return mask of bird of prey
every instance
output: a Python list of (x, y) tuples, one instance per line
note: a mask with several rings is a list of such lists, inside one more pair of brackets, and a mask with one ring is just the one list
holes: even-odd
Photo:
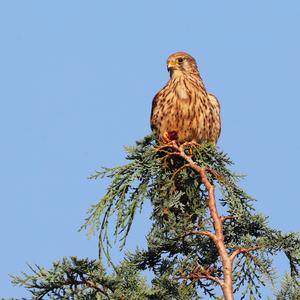
[(194, 142), (199, 144), (207, 142), (217, 143), (220, 133), (221, 128), (220, 107), (218, 100), (214, 95), (208, 93), (200, 76), (195, 59), (190, 55), (184, 52), (178, 52), (169, 56), (167, 63), (168, 70), (170, 73), (170, 78), (166, 85), (157, 93), (152, 102), (151, 123), (151, 128), (160, 144), (175, 141), (180, 144), (187, 142)]

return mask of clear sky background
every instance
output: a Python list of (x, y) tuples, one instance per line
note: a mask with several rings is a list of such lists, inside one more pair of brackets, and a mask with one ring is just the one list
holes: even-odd
[[(169, 54), (181, 50), (189, 52), (197, 59), (199, 68), (208, 90), (218, 96), (222, 109), (222, 133), (219, 145), (236, 163), (235, 170), (248, 174), (242, 185), (258, 200), (256, 206), (258, 210), (268, 216), (272, 226), (285, 231), (298, 231), (300, 227), (299, 212), (300, 208), (299, 193), (300, 146), (299, 135), (300, 85), (299, 79), (300, 61), (300, 1), (269, 0), (237, 1), (194, 0), (182, 1), (171, 0), (131, 1), (61, 1), (1, 0), (0, 5), (0, 102), (0, 134), (1, 138), (0, 159), (0, 197), (1, 201), (0, 220), (1, 245), (0, 266), (0, 297), (28, 297), (24, 289), (11, 286), (8, 274), (17, 274), (27, 269), (26, 262), (47, 266), (64, 256), (97, 257), (96, 239), (88, 241), (85, 234), (76, 232), (85, 219), (87, 208), (103, 195), (106, 183), (90, 181), (86, 178), (102, 166), (113, 166), (125, 163), (123, 145), (132, 143), (150, 132), (149, 119), (152, 98), (168, 79), (165, 62)], [(130, 238), (129, 247), (144, 243), (143, 237), (149, 227), (145, 217), (140, 217)], [(276, 261), (281, 273), (287, 266), (287, 261), (281, 255)]]

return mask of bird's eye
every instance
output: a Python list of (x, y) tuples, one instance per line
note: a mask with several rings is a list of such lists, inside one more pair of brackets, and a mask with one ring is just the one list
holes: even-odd
[(179, 58), (176, 60), (180, 63), (182, 63), (183, 62), (183, 58)]

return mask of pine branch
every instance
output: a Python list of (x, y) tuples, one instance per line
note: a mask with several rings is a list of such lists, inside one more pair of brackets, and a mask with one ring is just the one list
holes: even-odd
[[(180, 145), (174, 143), (158, 146), (152, 136), (148, 136), (132, 147), (126, 147), (128, 164), (119, 167), (105, 168), (90, 178), (95, 179), (106, 177), (110, 178), (111, 182), (104, 197), (89, 209), (87, 218), (81, 229), (87, 229), (89, 235), (99, 233), (99, 253), (104, 254), (111, 261), (110, 250), (113, 245), (112, 239), (119, 244), (121, 249), (125, 246), (128, 235), (133, 229), (136, 215), (143, 207), (144, 201), (150, 201), (153, 208), (151, 217), (152, 227), (147, 237), (148, 247), (128, 254), (120, 266), (115, 266), (111, 275), (106, 275), (99, 262), (65, 260), (56, 264), (49, 270), (36, 266), (31, 268), (32, 275), (25, 274), (14, 277), (14, 282), (23, 286), (42, 298), (50, 295), (57, 299), (66, 299), (64, 295), (71, 295), (75, 300), (78, 295), (93, 299), (182, 299), (199, 299), (200, 295), (220, 300), (215, 293), (216, 284), (221, 287), (227, 299), (233, 299), (233, 293), (240, 291), (242, 299), (257, 299), (261, 297), (260, 288), (268, 282), (273, 283), (275, 275), (271, 259), (279, 252), (284, 252), (289, 260), (292, 280), (298, 280), (300, 268), (300, 239), (297, 233), (284, 233), (269, 227), (266, 217), (255, 212), (253, 199), (237, 185), (242, 176), (231, 171), (232, 162), (227, 155), (211, 144), (198, 145), (191, 143)], [(152, 287), (148, 287), (139, 272), (147, 269), (153, 271)], [(132, 293), (138, 286), (139, 294)]]
[(74, 256), (69, 259), (65, 258), (60, 262), (53, 263), (53, 268), (48, 270), (39, 266), (29, 266), (34, 275), (30, 275), (24, 272), (21, 276), (14, 276), (12, 277), (14, 285), (22, 285), (30, 291), (35, 298), (32, 299), (42, 299), (46, 296), (50, 296), (53, 299), (70, 299), (66, 297), (83, 297), (87, 297), (84, 299), (96, 299), (96, 295), (101, 295), (103, 299), (110, 299), (109, 295), (114, 291), (114, 281), (105, 276), (101, 277), (99, 270), (102, 266), (95, 261), (90, 261), (86, 259), (78, 259)]
[[(251, 265), (255, 264), (255, 270), (261, 272), (272, 282), (272, 270), (265, 265), (271, 250), (272, 256), (279, 251), (284, 251), (290, 259), (293, 272), (297, 274), (299, 263), (299, 254), (292, 256), (290, 248), (286, 246), (291, 244), (292, 240), (285, 244), (281, 233), (268, 228), (266, 218), (253, 212), (253, 199), (237, 186), (237, 182), (242, 176), (236, 174), (227, 168), (233, 163), (224, 153), (218, 151), (214, 145), (208, 144), (199, 145), (188, 143), (180, 146), (173, 142), (167, 145), (157, 146), (150, 135), (135, 147), (127, 148), (130, 163), (122, 167), (104, 170), (114, 179), (105, 197), (100, 201), (99, 206), (108, 197), (109, 206), (97, 212), (92, 212), (90, 218), (84, 226), (89, 226), (102, 217), (105, 221), (104, 225), (100, 230), (101, 248), (108, 252), (109, 248), (104, 248), (105, 240), (110, 246), (107, 233), (103, 239), (102, 231), (107, 231), (109, 219), (116, 213), (117, 219), (115, 230), (115, 236), (122, 232), (121, 242), (123, 247), (130, 230), (137, 208), (141, 209), (143, 203), (146, 199), (150, 200), (154, 208), (152, 217), (154, 221), (152, 230), (148, 237), (148, 250), (141, 255), (131, 256), (132, 261), (143, 269), (149, 267), (155, 271), (164, 254), (168, 252), (169, 258), (168, 263), (178, 270), (178, 275), (193, 276), (190, 269), (192, 265), (198, 265), (205, 269), (209, 265), (216, 271), (214, 275), (207, 275), (201, 274), (196, 285), (203, 288), (202, 278), (217, 282), (232, 297), (232, 288), (234, 284), (237, 290), (243, 287), (245, 282), (234, 277), (245, 275), (252, 283), (244, 290), (250, 295), (259, 295), (259, 284), (264, 284), (258, 276), (252, 276), (245, 268), (246, 264), (251, 270)], [(218, 213), (216, 194), (220, 190), (222, 197), (218, 202), (227, 209), (227, 213), (224, 217)], [(234, 260), (238, 254), (245, 254), (247, 259), (238, 261), (243, 267), (233, 269)], [(260, 260), (255, 255), (250, 259), (248, 253), (262, 251), (263, 255)], [(133, 184), (136, 197), (132, 197), (128, 191), (133, 188)], [(127, 191), (122, 194), (116, 194), (115, 188)], [(274, 234), (279, 241), (274, 248)], [(183, 260), (177, 260), (181, 256)]]

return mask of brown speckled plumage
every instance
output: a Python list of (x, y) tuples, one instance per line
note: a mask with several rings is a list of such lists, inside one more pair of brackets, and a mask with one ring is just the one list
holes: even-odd
[(187, 53), (181, 52), (177, 52), (169, 57), (167, 62), (171, 77), (164, 88), (157, 93), (153, 100), (151, 116), (151, 127), (160, 142), (166, 142), (165, 136), (167, 135), (171, 141), (176, 139), (178, 143), (182, 143), (192, 141), (199, 143), (207, 141), (217, 143), (220, 134), (221, 126), (219, 102), (215, 96), (208, 94), (199, 73), (195, 59)]

